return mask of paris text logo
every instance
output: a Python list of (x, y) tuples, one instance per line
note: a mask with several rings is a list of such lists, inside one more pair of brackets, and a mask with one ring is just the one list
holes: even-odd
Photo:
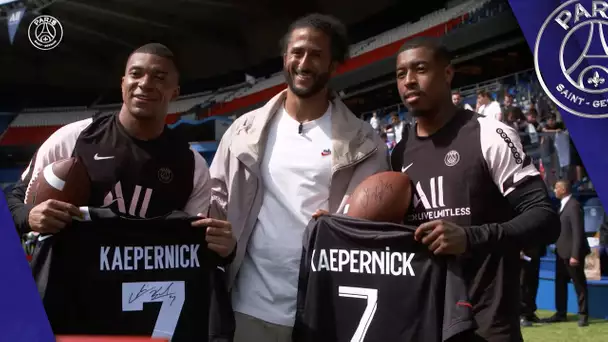
[(28, 30), (28, 37), (33, 46), (41, 50), (51, 50), (58, 46), (63, 37), (63, 28), (60, 22), (54, 17), (47, 15), (42, 15), (35, 18), (30, 24)]
[(539, 81), (547, 95), (558, 105), (563, 109), (575, 115), (588, 118), (608, 118), (608, 1), (571, 0), (564, 3), (551, 13), (542, 26), (537, 37), (534, 50), (535, 67)]

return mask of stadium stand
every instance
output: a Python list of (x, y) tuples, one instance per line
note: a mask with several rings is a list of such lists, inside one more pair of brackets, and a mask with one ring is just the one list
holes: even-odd
[[(372, 62), (382, 56), (389, 56), (395, 52), (406, 38), (421, 34), (439, 35), (455, 28), (469, 17), (471, 13), (477, 13), (487, 4), (496, 0), (485, 0), (481, 1), (471, 0), (450, 8), (442, 9), (421, 18), (417, 22), (407, 23), (369, 39), (351, 46), (351, 58), (349, 62), (342, 66), (338, 73), (350, 71)], [(286, 87), (281, 72), (257, 79), (254, 85), (245, 82), (210, 93), (194, 94), (180, 98), (171, 105), (168, 123), (174, 123), (186, 112), (192, 110), (195, 106), (213, 104), (208, 108), (207, 115), (227, 115), (244, 108), (250, 108), (257, 105), (273, 96)], [(106, 111), (110, 107), (118, 105), (111, 105), (105, 108), (100, 108), (93, 106), (89, 108), (52, 108), (30, 109), (20, 112), (17, 120), (11, 124), (0, 141), (0, 146), (7, 145), (39, 144), (62, 125), (73, 121), (75, 117), (83, 118), (91, 115), (97, 111)]]

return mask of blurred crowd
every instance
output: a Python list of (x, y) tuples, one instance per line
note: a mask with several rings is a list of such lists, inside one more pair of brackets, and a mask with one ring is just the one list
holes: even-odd
[[(571, 181), (577, 191), (592, 190), (593, 186), (587, 176), (581, 159), (560, 116), (556, 106), (545, 97), (541, 96), (529, 99), (523, 97), (518, 99), (512, 94), (506, 91), (500, 97), (486, 90), (477, 90), (477, 102), (473, 105), (464, 102), (460, 92), (454, 91), (452, 95), (452, 100), (455, 105), (460, 108), (474, 111), (484, 116), (494, 118), (512, 127), (519, 132), (525, 152), (532, 157), (537, 167), (541, 172), (549, 188), (559, 179), (567, 179)], [(387, 144), (391, 151), (401, 139), (404, 130), (413, 123), (413, 118), (406, 113), (393, 111), (381, 116), (380, 111), (372, 112), (369, 122)]]

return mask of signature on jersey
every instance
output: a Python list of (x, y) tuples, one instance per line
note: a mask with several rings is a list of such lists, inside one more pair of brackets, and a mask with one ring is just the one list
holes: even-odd
[(175, 293), (171, 289), (173, 284), (172, 282), (165, 286), (152, 285), (148, 284), (143, 284), (139, 290), (136, 294), (132, 292), (129, 296), (129, 304), (133, 303), (143, 296), (150, 296), (150, 301), (155, 301), (167, 297), (169, 300), (169, 305), (172, 305), (176, 298)]

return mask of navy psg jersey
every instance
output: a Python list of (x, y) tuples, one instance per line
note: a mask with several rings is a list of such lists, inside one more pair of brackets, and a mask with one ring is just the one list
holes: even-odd
[(93, 118), (92, 122), (80, 133), (74, 145), (73, 156), (79, 157), (86, 166), (91, 182), (91, 198), (88, 206), (108, 206), (126, 216), (142, 218), (161, 216), (175, 210), (183, 210), (193, 189), (194, 155), (188, 145), (167, 128), (159, 138), (148, 141), (142, 141), (129, 136), (118, 120), (118, 115), (104, 115)]
[[(32, 269), (50, 322), (54, 332), (59, 335), (129, 335), (163, 337), (172, 337), (172, 341), (209, 341), (209, 320), (210, 303), (229, 296), (222, 296), (223, 284), (217, 280), (221, 278), (223, 271), (218, 267), (219, 257), (207, 248), (205, 240), (205, 229), (191, 227), (192, 218), (182, 213), (176, 212), (165, 217), (153, 219), (134, 219), (120, 218), (106, 209), (90, 209), (88, 221), (77, 222), (56, 235), (46, 238), (42, 237), (34, 254)], [(213, 303), (230, 307), (229, 303)], [(220, 318), (214, 317), (216, 323)]]
[(377, 342), (417, 342), (466, 341), (474, 326), (471, 306), (468, 301), (465, 285), (460, 273), (460, 264), (456, 258), (434, 257), (425, 246), (414, 241), (414, 227), (385, 223), (379, 223), (338, 216), (323, 216), (310, 222), (305, 235), (303, 255), (301, 263), (296, 321), (292, 340), (299, 342)]
[(513, 129), (492, 118), (483, 117), (470, 111), (462, 110), (445, 126), (431, 137), (418, 137), (415, 132), (416, 126), (411, 127), (404, 142), (395, 149), (391, 157), (393, 170), (407, 173), (414, 185), (414, 193), (412, 207), (405, 221), (409, 224), (417, 224), (438, 219), (445, 219), (461, 225), (467, 225), (508, 220), (513, 216), (505, 197), (521, 183), (531, 177), (539, 174), (529, 157), (524, 154), (519, 137)]
[[(512, 128), (492, 118), (484, 117), (471, 111), (459, 110), (450, 122), (430, 137), (417, 137), (416, 124), (412, 126), (392, 153), (391, 162), (393, 170), (407, 173), (412, 180), (413, 192), (412, 205), (404, 223), (415, 225), (434, 220), (446, 220), (464, 227), (507, 222), (514, 217), (515, 213), (507, 197), (523, 184), (539, 174), (530, 157), (525, 154), (517, 132)], [(505, 341), (512, 341), (511, 336), (520, 336), (519, 325), (519, 287), (514, 285), (519, 273), (519, 251), (516, 247), (492, 250), (475, 250), (468, 256), (463, 269), (481, 336), (496, 336), (504, 333)]]
[(191, 149), (188, 143), (173, 130), (166, 128), (160, 136), (151, 140), (139, 140), (129, 134), (119, 120), (119, 114), (113, 113), (96, 114), (91, 118), (74, 122), (60, 128), (40, 146), (17, 186), (24, 188), (31, 186), (33, 176), (52, 162), (73, 157), (79, 158), (85, 166), (90, 179), (90, 198), (87, 205), (94, 207), (109, 207), (122, 216), (136, 218), (146, 218), (162, 216), (176, 210), (183, 211), (193, 215), (207, 212), (209, 204), (208, 167), (202, 156)]

